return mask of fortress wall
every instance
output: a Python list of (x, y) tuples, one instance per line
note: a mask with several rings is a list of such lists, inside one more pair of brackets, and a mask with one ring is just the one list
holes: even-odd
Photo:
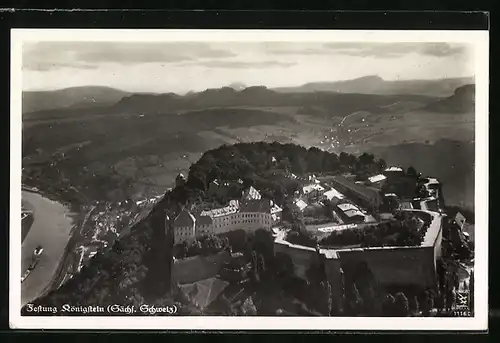
[(296, 276), (306, 280), (306, 272), (312, 264), (318, 262), (318, 256), (314, 248), (296, 246), (294, 245), (289, 245), (285, 243), (274, 243), (274, 253), (283, 253), (291, 257), (292, 261), (294, 265), (294, 271)]
[(417, 285), (425, 288), (429, 287), (433, 288), (436, 282), (435, 273), (435, 260), (433, 247), (395, 247), (390, 249), (384, 248), (373, 248), (364, 250), (358, 249), (354, 250), (342, 250), (338, 251), (342, 265), (361, 262), (366, 262), (379, 283), (383, 285)]
[(216, 254), (205, 256), (197, 256), (174, 261), (173, 266), (173, 281), (183, 284), (192, 283), (201, 280), (217, 276), (223, 264), (231, 258), (227, 252), (223, 251)]
[[(425, 288), (429, 287), (434, 288), (436, 283), (435, 270), (435, 247), (382, 247), (381, 248), (336, 250), (340, 259), (326, 260), (326, 268), (331, 269), (326, 271), (333, 283), (337, 282), (340, 266), (353, 265), (357, 263), (366, 262), (379, 283), (383, 285), (399, 285), (403, 286), (412, 285), (417, 285)], [(295, 268), (295, 275), (306, 280), (306, 272), (312, 263), (316, 263), (319, 257), (314, 248), (305, 247), (301, 247), (283, 242), (274, 244), (275, 253), (284, 253), (291, 257)]]

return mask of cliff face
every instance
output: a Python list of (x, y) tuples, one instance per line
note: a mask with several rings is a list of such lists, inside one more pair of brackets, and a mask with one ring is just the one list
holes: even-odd
[(465, 113), (474, 112), (475, 108), (475, 85), (469, 84), (470, 85), (465, 85), (456, 89), (453, 95), (444, 99), (438, 101), (434, 103), (429, 104), (426, 109), (432, 112), (443, 113)]

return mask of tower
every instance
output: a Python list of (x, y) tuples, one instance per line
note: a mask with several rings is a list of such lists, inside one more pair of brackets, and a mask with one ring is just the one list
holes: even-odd
[(176, 187), (180, 187), (184, 185), (186, 183), (186, 179), (182, 173), (179, 173), (176, 178), (175, 181), (175, 185)]

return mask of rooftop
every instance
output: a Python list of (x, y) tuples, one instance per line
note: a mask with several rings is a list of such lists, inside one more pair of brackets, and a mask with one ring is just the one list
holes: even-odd
[(358, 207), (350, 203), (344, 203), (342, 204), (338, 204), (337, 206), (340, 210), (344, 212), (350, 210), (359, 210)]
[(308, 205), (308, 204), (302, 200), (300, 199), (298, 200), (296, 200), (295, 204), (302, 212)]
[(344, 214), (348, 216), (348, 217), (363, 216), (364, 218), (364, 214), (361, 211), (357, 210), (349, 209), (351, 210), (344, 211)]
[(206, 215), (200, 215), (196, 217), (196, 223), (199, 225), (211, 225), (213, 222), (212, 218), (210, 216)]
[(209, 216), (213, 218), (224, 216), (238, 212), (238, 207), (233, 204), (233, 205), (228, 206), (221, 208), (219, 208), (201, 212), (201, 216)]
[(322, 191), (324, 191), (324, 189), (321, 185), (314, 183), (316, 184), (311, 184), (307, 185), (302, 188), (304, 194), (307, 194), (315, 190)]
[(332, 179), (342, 186), (347, 188), (356, 193), (366, 198), (372, 199), (376, 197), (377, 199), (379, 196), (378, 191), (363, 186), (355, 183), (341, 176), (336, 176)]
[(271, 214), (275, 214), (282, 211), (282, 208), (277, 205), (278, 204), (272, 203), (271, 212), (270, 210)]
[(261, 199), (261, 194), (252, 186), (251, 185), (248, 189), (243, 192), (243, 198), (246, 200), (257, 200)]
[(180, 212), (180, 214), (175, 218), (174, 222), (174, 226), (179, 227), (187, 227), (194, 226), (196, 222), (196, 220), (194, 216), (188, 211), (184, 210)]
[(331, 189), (325, 192), (324, 194), (327, 198), (329, 200), (333, 199), (334, 197), (338, 199), (344, 199), (345, 197), (344, 195), (335, 189), (333, 188), (331, 188)]
[(401, 172), (404, 170), (400, 167), (392, 166), (387, 168), (386, 167), (385, 172)]
[(258, 199), (260, 200), (249, 200), (244, 203), (241, 208), (241, 212), (256, 212), (271, 213), (271, 207), (270, 200)]
[(191, 284), (182, 285), (181, 288), (184, 293), (202, 310), (211, 304), (230, 283), (221, 280), (217, 278), (208, 278), (210, 279), (201, 280)]
[(382, 181), (386, 179), (387, 178), (386, 176), (382, 174), (379, 174), (368, 178), (368, 180), (372, 183), (374, 183)]

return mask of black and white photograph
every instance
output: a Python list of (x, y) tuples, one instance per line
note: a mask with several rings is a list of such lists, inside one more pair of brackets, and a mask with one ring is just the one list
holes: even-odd
[(11, 193), (10, 224), (10, 309), (12, 328), (196, 329), (396, 329), (450, 330), (487, 329), (488, 197), (488, 37), (487, 31), (354, 31), (150, 30), (12, 30)]

